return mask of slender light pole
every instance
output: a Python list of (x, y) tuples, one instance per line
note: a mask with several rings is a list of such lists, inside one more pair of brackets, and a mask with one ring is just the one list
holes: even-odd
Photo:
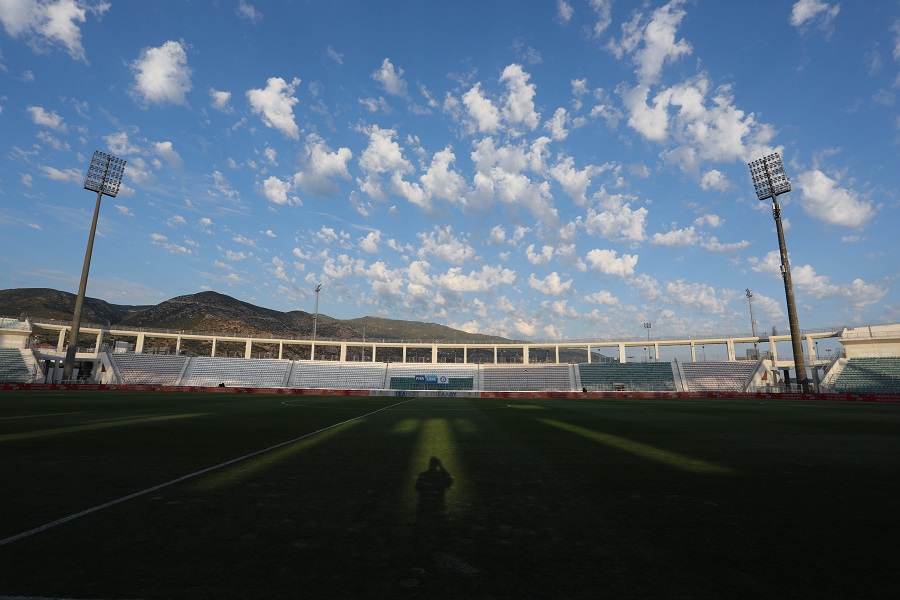
[(72, 380), (80, 326), (81, 316), (84, 300), (101, 200), (103, 194), (114, 198), (117, 194), (121, 183), (126, 161), (96, 150), (93, 156), (85, 181), (84, 189), (97, 192), (96, 202), (75, 306), (64, 365), (63, 380), (68, 381)]
[(644, 321), (643, 326), (647, 331), (648, 349), (648, 362), (650, 362), (650, 330), (652, 326), (652, 322), (645, 322)]
[(791, 191), (791, 183), (785, 172), (781, 158), (777, 152), (748, 164), (757, 196), (762, 201), (771, 198), (773, 205), (773, 214), (776, 225), (781, 259), (781, 270), (785, 289), (792, 343), (796, 376), (803, 392), (807, 394), (810, 390), (802, 346), (801, 335), (792, 284), (789, 260), (783, 230), (780, 207), (777, 201), (777, 195)]
[(319, 294), (322, 286), (319, 283), (315, 288), (315, 305), (314, 320), (312, 338), (312, 343), (311, 360), (314, 360), (315, 346), (317, 327), (318, 306)]
[[(756, 327), (756, 321), (754, 317), (752, 300), (753, 294), (749, 288), (746, 291), (746, 296), (748, 299), (750, 312), (751, 322), (751, 329), (753, 337), (758, 339)], [(754, 349), (758, 348), (758, 342), (754, 340)]]

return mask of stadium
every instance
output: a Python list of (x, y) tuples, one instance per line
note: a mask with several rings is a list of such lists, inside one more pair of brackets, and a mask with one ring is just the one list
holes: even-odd
[[(97, 384), (108, 386), (218, 387), (247, 389), (369, 391), (376, 396), (408, 391), (439, 392), (446, 396), (514, 392), (543, 392), (778, 393), (802, 391), (792, 380), (793, 357), (779, 355), (777, 343), (790, 341), (790, 335), (757, 337), (744, 336), (686, 339), (497, 344), (390, 341), (283, 339), (240, 336), (229, 334), (85, 326), (81, 331), (95, 340), (94, 345), (77, 351), (75, 381), (63, 381), (64, 346), (72, 324), (54, 321), (5, 319), (0, 324), (0, 343), (4, 348), (0, 382), (28, 384)], [(900, 324), (805, 332), (803, 336), (815, 393), (894, 395), (900, 393)], [(33, 325), (59, 332), (57, 348), (36, 347), (30, 342)], [(825, 357), (818, 356), (818, 340), (838, 339), (841, 348)], [(190, 356), (181, 345), (189, 341), (205, 343), (209, 356)], [(705, 360), (707, 349), (722, 348), (727, 360)], [(224, 345), (244, 349), (226, 356), (216, 350)], [(661, 360), (661, 353), (689, 356), (689, 360)], [(641, 351), (646, 352), (642, 360), (633, 360)], [(103, 339), (118, 339), (112, 346)], [(769, 347), (760, 353), (759, 344)]]
[[(224, 334), (129, 330), (84, 326), (97, 343), (77, 351), (77, 380), (60, 381), (67, 323), (10, 319), (1, 322), (0, 473), (7, 484), (0, 535), (0, 593), (18, 597), (112, 598), (135, 597), (347, 597), (514, 598), (657, 597), (892, 597), (899, 581), (892, 563), (899, 450), (900, 325), (805, 333), (806, 346), (815, 350), (817, 340), (838, 340), (842, 351), (808, 363), (820, 392), (804, 394), (791, 387), (788, 361), (753, 345), (776, 348), (774, 339), (718, 338), (651, 342), (645, 360), (628, 362), (639, 340), (543, 345), (504, 345), (241, 338)], [(731, 360), (653, 360), (676, 346), (700, 359), (717, 343)], [(59, 348), (30, 347), (32, 328), (59, 329)], [(206, 341), (211, 354), (191, 357), (179, 346), (189, 338)], [(145, 353), (168, 337), (171, 354)], [(243, 356), (221, 356), (222, 347), (244, 347)]]

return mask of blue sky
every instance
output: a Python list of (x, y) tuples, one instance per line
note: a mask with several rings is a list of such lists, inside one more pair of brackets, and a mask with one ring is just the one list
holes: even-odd
[(81, 188), (92, 153), (99, 149), (129, 161), (118, 197), (104, 197), (87, 294), (120, 304), (153, 304), (175, 296), (211, 289), (272, 309), (313, 311), (315, 285), (321, 282), (320, 312), (343, 319), (371, 315), (436, 322), (470, 331), (536, 340), (643, 336), (649, 320), (655, 336), (750, 332), (747, 288), (752, 290), (758, 330), (788, 329), (771, 203), (756, 200), (746, 163), (773, 151), (781, 153), (794, 190), (780, 198), (802, 328), (900, 322), (898, 291), (900, 28), (900, 3), (763, 0), (749, 2), (570, 0), (468, 2), (172, 1), (0, 0), (0, 237), (0, 288), (47, 287), (76, 292), (96, 195)]

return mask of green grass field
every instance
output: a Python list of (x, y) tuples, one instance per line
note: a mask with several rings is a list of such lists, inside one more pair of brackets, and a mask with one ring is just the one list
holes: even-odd
[[(675, 598), (900, 598), (900, 404), (740, 400), (531, 400), (272, 396), (267, 395), (33, 391), (0, 393), (0, 596), (71, 598)], [(22, 537), (18, 535), (96, 507), (102, 508)], [(433, 456), (442, 463), (444, 475), (428, 468)]]

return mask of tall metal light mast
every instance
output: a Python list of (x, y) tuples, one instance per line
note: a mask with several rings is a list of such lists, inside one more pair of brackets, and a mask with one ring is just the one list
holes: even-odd
[(809, 393), (809, 382), (802, 348), (801, 335), (791, 277), (790, 266), (777, 196), (791, 191), (791, 183), (785, 172), (781, 158), (777, 152), (748, 164), (757, 196), (762, 201), (771, 198), (773, 205), (773, 214), (776, 225), (781, 259), (781, 270), (785, 289), (792, 343), (796, 376), (803, 392)]
[(319, 283), (315, 288), (315, 299), (314, 320), (312, 338), (311, 356), (311, 360), (314, 360), (315, 346), (317, 326), (318, 308), (319, 294), (322, 286)]
[[(758, 336), (756, 328), (756, 322), (753, 311), (753, 306), (752, 302), (753, 294), (749, 288), (746, 291), (746, 296), (748, 299), (750, 312), (751, 322), (751, 329), (753, 337), (758, 339)], [(758, 348), (758, 342), (754, 340), (754, 348)]]
[(63, 380), (68, 381), (72, 379), (77, 348), (81, 317), (91, 259), (101, 200), (103, 194), (114, 198), (119, 190), (123, 175), (126, 161), (96, 150), (93, 156), (85, 181), (84, 189), (97, 192), (97, 197), (77, 296), (64, 364)]

